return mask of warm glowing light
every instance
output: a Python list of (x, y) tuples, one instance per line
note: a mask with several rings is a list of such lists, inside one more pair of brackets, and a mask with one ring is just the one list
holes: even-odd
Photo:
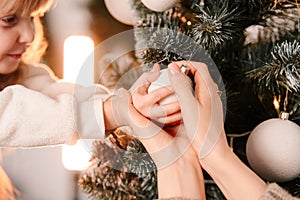
[(278, 97), (274, 96), (273, 104), (275, 109), (276, 109), (278, 116), (280, 115), (280, 103), (277, 98)]
[(70, 36), (65, 40), (64, 45), (64, 80), (68, 82), (76, 83), (81, 85), (88, 86), (92, 85), (94, 82), (94, 44), (91, 38), (84, 36)]
[(274, 99), (273, 104), (276, 110), (278, 110), (280, 106), (278, 101), (275, 96)]
[(62, 152), (62, 162), (65, 168), (69, 170), (78, 171), (84, 170), (90, 166), (92, 164), (89, 161), (91, 157), (91, 151), (90, 153), (91, 145), (91, 141), (90, 144), (87, 144), (87, 140), (84, 140), (85, 142), (83, 145), (83, 140), (80, 140), (79, 139), (75, 145), (63, 145)]
[[(92, 40), (88, 37), (84, 36), (70, 36), (65, 40), (64, 45), (64, 81), (79, 84), (85, 86), (89, 86), (94, 84), (94, 44)], [(91, 146), (92, 140), (78, 140), (76, 145), (62, 145), (62, 162), (65, 168), (69, 170), (73, 170), (78, 171), (83, 170), (90, 166), (91, 163), (89, 161), (91, 157)]]

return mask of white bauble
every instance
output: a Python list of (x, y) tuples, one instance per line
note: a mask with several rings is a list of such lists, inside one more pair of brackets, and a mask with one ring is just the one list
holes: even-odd
[[(148, 93), (149, 93), (154, 90), (162, 87), (171, 86), (170, 79), (169, 81), (168, 74), (168, 70), (166, 69), (162, 69), (159, 78), (153, 82), (151, 84), (148, 89)], [(169, 96), (168, 96), (160, 101), (159, 104), (161, 105), (176, 102), (177, 100), (176, 96), (174, 94)]]
[[(161, 73), (157, 80), (156, 80), (153, 82), (151, 84), (148, 89), (148, 93), (149, 93), (154, 90), (163, 87), (170, 87), (171, 85), (171, 83), (168, 76), (168, 69), (166, 68), (160, 71)], [(172, 103), (178, 101), (178, 100), (175, 94), (171, 95), (170, 95), (160, 101), (159, 104), (162, 105)], [(191, 79), (186, 79), (188, 80), (191, 87), (192, 92), (194, 92), (192, 87), (192, 83)], [(186, 73), (186, 68), (181, 68), (182, 73)]]
[(249, 137), (247, 142), (246, 149), (247, 158), (249, 163), (252, 168), (259, 176), (268, 181), (283, 182), (291, 180), (297, 177), (300, 172), (300, 128), (297, 124), (292, 122), (288, 120), (284, 120), (277, 118), (279, 119), (270, 119), (261, 123), (252, 131)]
[(166, 11), (167, 10), (173, 7), (179, 2), (181, 1), (179, 0), (142, 0), (142, 3), (149, 9), (153, 11), (160, 12)]
[(134, 13), (131, 7), (131, 5), (130, 0), (104, 0), (104, 2), (106, 6), (107, 9), (112, 16), (120, 22), (129, 25), (133, 25), (134, 23)]

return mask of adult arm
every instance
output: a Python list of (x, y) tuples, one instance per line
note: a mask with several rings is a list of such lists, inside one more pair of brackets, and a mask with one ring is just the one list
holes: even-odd
[(178, 65), (174, 64), (169, 65), (170, 71), (169, 75), (174, 89), (178, 97), (183, 115), (183, 120), (194, 148), (198, 153), (200, 162), (202, 166), (211, 176), (227, 198), (230, 199), (250, 199), (248, 200), (259, 199), (267, 187), (266, 183), (261, 179), (242, 162), (230, 149), (227, 143), (223, 126), (223, 117), (222, 104), (217, 92), (218, 88), (212, 79), (207, 68), (207, 66), (202, 63), (190, 62), (178, 62), (179, 65), (183, 64), (190, 67), (196, 85), (195, 90), (195, 98), (185, 81), (187, 77), (180, 73)]

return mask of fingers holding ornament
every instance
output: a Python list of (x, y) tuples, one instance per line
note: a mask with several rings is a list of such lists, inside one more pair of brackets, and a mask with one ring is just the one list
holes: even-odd
[[(142, 114), (153, 121), (159, 124), (166, 125), (179, 123), (181, 121), (180, 112), (180, 106), (175, 96), (174, 95), (174, 91), (166, 81), (167, 76), (166, 71), (161, 73), (159, 77), (155, 77), (160, 74), (156, 64), (151, 72), (146, 73), (137, 82), (145, 82), (144, 84), (134, 90), (131, 91), (133, 103), (136, 109)], [(136, 87), (138, 86), (138, 83), (135, 83)]]

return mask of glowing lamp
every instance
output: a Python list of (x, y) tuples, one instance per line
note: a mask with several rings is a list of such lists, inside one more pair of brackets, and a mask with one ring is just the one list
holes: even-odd
[[(84, 170), (90, 166), (92, 164), (89, 161), (91, 157), (91, 154), (89, 146), (86, 146), (86, 140), (78, 140), (75, 145), (63, 145), (62, 148), (62, 162), (64, 167), (69, 170), (74, 171), (79, 171)], [(92, 145), (92, 140), (89, 140), (91, 143)], [(84, 145), (83, 143), (84, 141)]]
[(94, 43), (90, 37), (84, 36), (71, 36), (65, 39), (64, 46), (64, 81), (69, 82), (76, 83), (85, 86), (89, 86), (94, 84)]
[[(64, 45), (64, 81), (78, 84), (84, 86), (90, 86), (94, 84), (94, 43), (89, 37), (85, 36), (70, 36), (65, 40)], [(62, 145), (62, 162), (65, 168), (69, 170), (79, 171), (85, 169), (90, 166), (91, 163), (89, 162), (91, 155), (90, 148), (93, 140), (78, 140), (75, 145)]]

